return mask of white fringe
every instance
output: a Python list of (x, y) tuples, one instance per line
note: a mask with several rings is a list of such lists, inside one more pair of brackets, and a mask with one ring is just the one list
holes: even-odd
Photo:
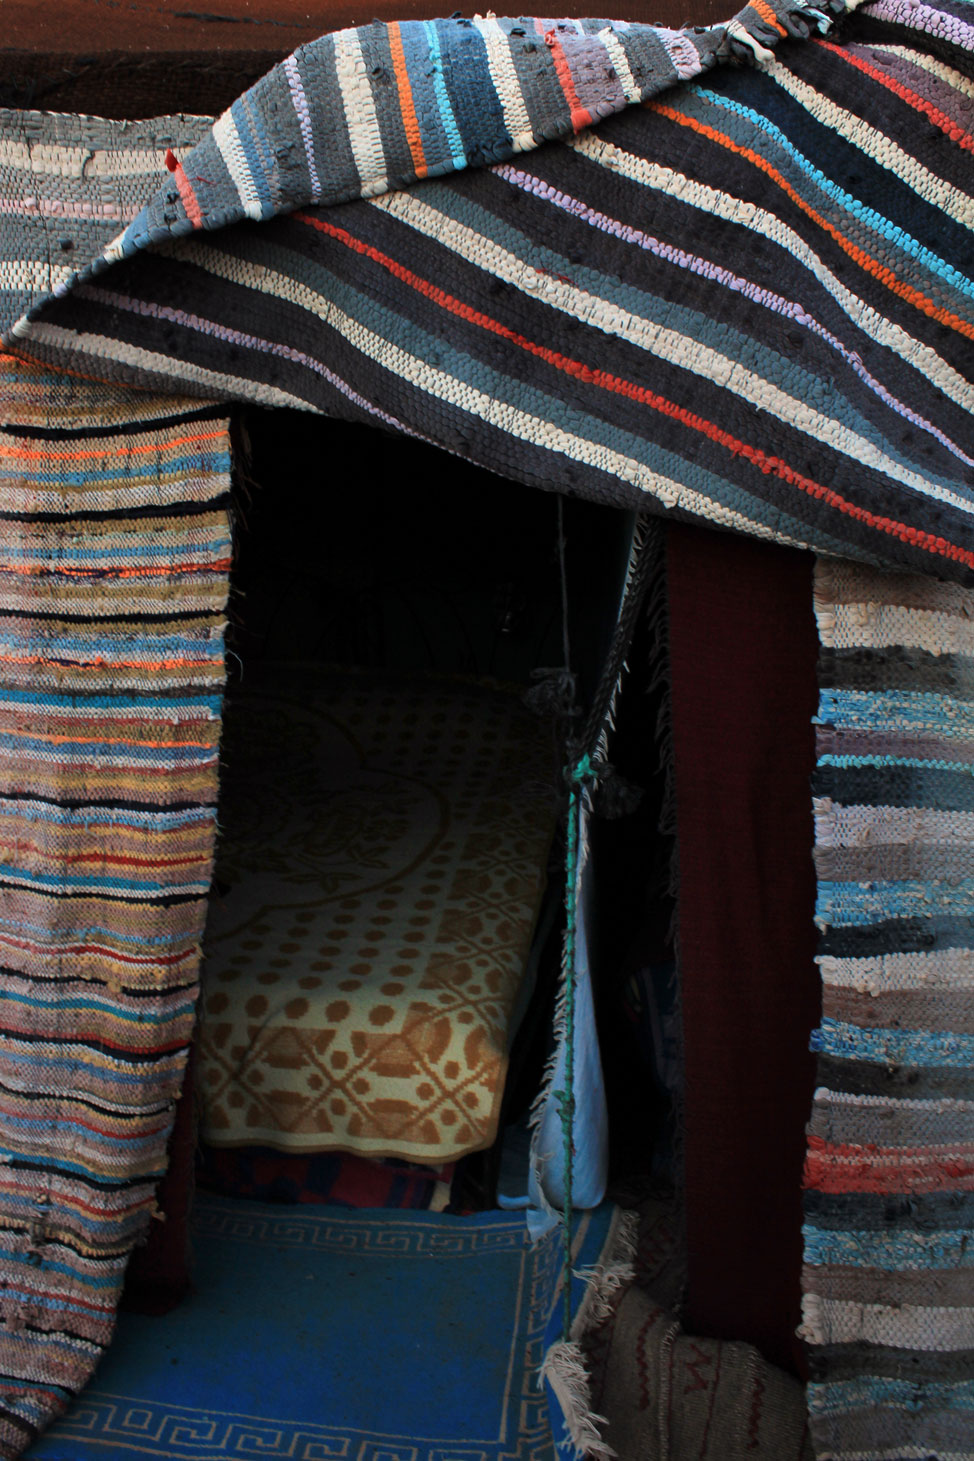
[(548, 1380), (560, 1406), (573, 1445), (575, 1457), (585, 1461), (609, 1461), (617, 1454), (602, 1437), (601, 1428), (607, 1420), (593, 1411), (587, 1370), (580, 1342), (582, 1335), (608, 1318), (617, 1294), (633, 1280), (639, 1223), (639, 1213), (617, 1209), (604, 1248), (605, 1261), (575, 1272), (575, 1277), (587, 1281), (587, 1289), (573, 1321), (570, 1340), (557, 1342), (547, 1351), (538, 1381)]
[(540, 1379), (547, 1381), (556, 1396), (577, 1456), (590, 1461), (611, 1461), (617, 1454), (602, 1438), (599, 1427), (606, 1423), (605, 1418), (592, 1412), (588, 1375), (582, 1353), (576, 1342), (559, 1341), (548, 1350), (542, 1367)]

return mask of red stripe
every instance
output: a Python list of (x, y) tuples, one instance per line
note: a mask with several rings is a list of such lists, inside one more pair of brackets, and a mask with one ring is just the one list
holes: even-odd
[(167, 150), (165, 161), (169, 170), (174, 176), (186, 213), (194, 228), (199, 229), (203, 227), (203, 216), (195, 193), (181, 164), (171, 150)]
[(573, 129), (578, 132), (592, 125), (593, 119), (590, 112), (582, 106), (576, 91), (569, 63), (564, 50), (557, 38), (557, 33), (553, 28), (545, 31), (543, 20), (535, 19), (535, 27), (538, 34), (542, 36), (551, 53), (559, 83), (569, 107)]
[(702, 417), (642, 387), (537, 344), (486, 315), (454, 298), (344, 229), (307, 213), (295, 212), (293, 218), (327, 234), (359, 254), (369, 257), (403, 282), (451, 313), (504, 339), (574, 377), (605, 390), (640, 402), (711, 439), (735, 456), (742, 456), (765, 475), (774, 475), (800, 491), (868, 527), (925, 551), (974, 569), (974, 552), (900, 521), (873, 513), (798, 471), (779, 458), (737, 438)]
[(804, 1187), (835, 1194), (857, 1192), (894, 1193), (951, 1190), (974, 1191), (974, 1154), (946, 1155), (920, 1161), (926, 1154), (924, 1148), (903, 1148), (859, 1147), (828, 1143), (821, 1137), (809, 1136), (804, 1179)]
[(838, 45), (822, 40), (817, 43), (844, 60), (888, 89), (913, 108), (925, 115), (960, 147), (969, 151), (974, 151), (974, 137), (933, 104), (868, 62), (862, 57)]

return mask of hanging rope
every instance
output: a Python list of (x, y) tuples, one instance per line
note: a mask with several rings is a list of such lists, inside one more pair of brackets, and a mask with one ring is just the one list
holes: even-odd
[[(565, 1067), (564, 1089), (554, 1093), (562, 1131), (563, 1155), (563, 1339), (569, 1342), (572, 1322), (571, 1306), (575, 1088), (575, 1027), (576, 957), (578, 918), (577, 879), (582, 803), (587, 792), (612, 769), (603, 758), (614, 707), (639, 614), (654, 569), (659, 561), (661, 530), (657, 522), (645, 518), (636, 524), (620, 611), (597, 689), (579, 742), (574, 746), (572, 763), (566, 772), (568, 799), (565, 853), (565, 928), (562, 953)], [(562, 506), (559, 498), (559, 556), (561, 568), (565, 672), (569, 675), (568, 608)]]
[(577, 931), (576, 877), (581, 804), (585, 789), (594, 779), (591, 758), (586, 752), (569, 773), (569, 798), (566, 835), (565, 929), (562, 960), (565, 995), (565, 1089), (556, 1093), (562, 1129), (564, 1160), (564, 1207), (563, 1232), (564, 1254), (563, 1290), (564, 1317), (563, 1326), (565, 1341), (570, 1337), (571, 1317), (572, 1230), (575, 1098), (574, 1090), (575, 1032), (575, 958)]

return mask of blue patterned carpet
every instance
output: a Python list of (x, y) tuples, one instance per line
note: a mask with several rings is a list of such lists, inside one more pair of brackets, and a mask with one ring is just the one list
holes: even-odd
[[(546, 1401), (536, 1378), (559, 1275), (559, 1234), (530, 1247), (522, 1215), (494, 1212), (468, 1217), (315, 1207), (289, 1208), (199, 1195), (196, 1204), (196, 1294), (162, 1319), (122, 1314), (112, 1348), (83, 1397), (28, 1453), (30, 1461), (116, 1461), (139, 1456), (197, 1461), (226, 1456), (242, 1461), (316, 1461), (549, 1461), (553, 1454)], [(576, 1267), (597, 1261), (607, 1233), (611, 1209), (579, 1218)]]

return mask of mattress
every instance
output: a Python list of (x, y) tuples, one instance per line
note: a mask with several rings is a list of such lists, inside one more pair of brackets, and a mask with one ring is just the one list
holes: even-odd
[(287, 1151), (347, 1150), (437, 1164), (491, 1144), (496, 1133), (512, 1026), (540, 900), (557, 812), (556, 761), (551, 727), (527, 710), (511, 689), (447, 677), (384, 677), (291, 665), (247, 675), (227, 714), (220, 816), (222, 832), (207, 928), (199, 1046), (204, 1139), (214, 1146), (263, 1144)]

